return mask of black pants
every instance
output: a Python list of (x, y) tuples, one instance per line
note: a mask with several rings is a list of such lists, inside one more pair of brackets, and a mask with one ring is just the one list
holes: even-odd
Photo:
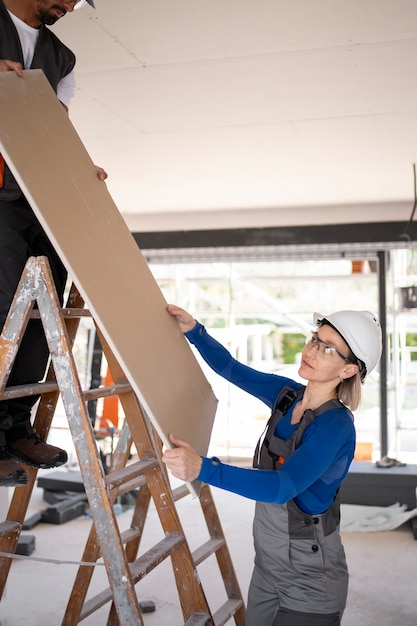
[[(50, 264), (58, 295), (62, 303), (67, 275), (66, 271), (42, 227), (25, 198), (23, 196), (16, 201), (0, 201), (0, 329), (3, 326), (27, 260), (32, 256), (46, 256)], [(30, 320), (18, 352), (7, 385), (11, 386), (38, 382), (44, 377), (49, 353), (41, 320)], [(12, 440), (19, 437), (25, 423), (29, 421), (31, 408), (36, 402), (39, 395), (0, 402), (0, 445), (4, 445), (4, 431), (8, 431), (7, 439)]]

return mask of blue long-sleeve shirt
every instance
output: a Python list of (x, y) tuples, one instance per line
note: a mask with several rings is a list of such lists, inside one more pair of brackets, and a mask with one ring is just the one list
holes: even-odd
[[(350, 411), (342, 407), (332, 409), (318, 416), (305, 432), (300, 445), (279, 471), (242, 468), (221, 463), (217, 458), (211, 459), (204, 457), (198, 480), (254, 500), (272, 503), (283, 504), (292, 498), (302, 510), (309, 514), (318, 514), (325, 511), (332, 503), (339, 487), (348, 470), (354, 454), (355, 444), (355, 429)], [(264, 402), (271, 410), (282, 387), (286, 385), (298, 390), (302, 385), (291, 379), (274, 374), (263, 373), (241, 363), (234, 359), (228, 350), (207, 333), (206, 329), (198, 322), (195, 327), (186, 334), (187, 339), (193, 344), (210, 367), (222, 377)], [(294, 403), (277, 425), (276, 434), (286, 440), (290, 438), (297, 425), (290, 424)]]

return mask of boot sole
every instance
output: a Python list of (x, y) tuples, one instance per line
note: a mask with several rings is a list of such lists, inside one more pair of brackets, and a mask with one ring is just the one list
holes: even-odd
[(9, 457), (14, 459), (28, 466), (40, 469), (48, 469), (61, 466), (68, 462), (68, 457), (65, 453), (65, 457), (57, 458), (53, 460), (48, 463), (43, 463), (37, 462), (30, 458), (16, 452), (12, 448), (8, 448)]
[(26, 486), (28, 481), (28, 474), (24, 471), (17, 471), (0, 478), (0, 486), (9, 487), (13, 487)]

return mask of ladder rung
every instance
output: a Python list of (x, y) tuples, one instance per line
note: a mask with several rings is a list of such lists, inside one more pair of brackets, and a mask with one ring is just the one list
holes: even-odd
[(185, 483), (180, 486), (172, 490), (173, 497), (175, 502), (176, 502), (190, 494), (189, 488), (188, 487), (186, 483)]
[[(80, 308), (62, 308), (61, 310), (64, 318), (72, 318), (91, 317), (91, 313), (88, 309)], [(30, 319), (40, 319), (40, 313), (38, 309), (33, 309), (30, 314)]]
[(0, 538), (2, 539), (7, 537), (9, 540), (11, 539), (20, 533), (22, 526), (19, 522), (11, 521), (5, 521), (0, 524)]
[(143, 476), (136, 477), (131, 480), (129, 480), (125, 483), (116, 488), (117, 492), (115, 493), (115, 497), (120, 496), (127, 493), (135, 490), (139, 487), (141, 487), (147, 484), (146, 477), (142, 475)]
[[(132, 563), (129, 564), (133, 582), (135, 584), (151, 571), (173, 552), (175, 548), (184, 543), (185, 540), (183, 536), (179, 534), (166, 535), (167, 536)], [(85, 603), (79, 619), (81, 621), (109, 602), (113, 599), (113, 593), (110, 587), (100, 592)]]
[(121, 383), (117, 384), (114, 384), (110, 386), (92, 388), (84, 391), (83, 393), (84, 399), (88, 401), (108, 397), (114, 395), (120, 395), (132, 391), (132, 386), (128, 383)]
[(184, 623), (184, 626), (206, 626), (210, 621), (210, 615), (206, 613), (196, 613), (192, 615), (191, 615), (189, 619)]
[(122, 543), (125, 544), (141, 535), (141, 531), (142, 530), (131, 527), (121, 532), (121, 535)]
[(196, 549), (193, 553), (193, 559), (196, 566), (197, 566), (218, 550), (225, 545), (225, 540), (222, 538), (212, 538), (206, 542)]
[(83, 608), (80, 614), (79, 618), (79, 622), (83, 620), (100, 608), (112, 600), (113, 596), (112, 592), (110, 588), (107, 588), (101, 592), (97, 594), (89, 600), (84, 603)]
[(176, 548), (185, 543), (185, 537), (180, 534), (174, 533), (167, 536), (151, 548), (130, 565), (133, 580), (135, 584), (151, 571), (173, 552)]
[[(124, 487), (129, 481), (133, 481), (159, 466), (158, 460), (155, 458), (153, 459), (143, 460), (131, 464), (127, 466), (116, 470), (107, 475), (105, 478), (107, 489), (110, 491)], [(128, 490), (131, 490), (131, 486)]]
[[(42, 394), (53, 392), (58, 390), (57, 382), (51, 381), (46, 382), (29, 384), (30, 385), (19, 385), (6, 387), (2, 395), (2, 399), (8, 400), (16, 398)], [(88, 401), (120, 394), (127, 393), (133, 389), (129, 383), (121, 383), (103, 387), (99, 387), (86, 390), (83, 393), (84, 399)]]
[(222, 626), (228, 622), (233, 616), (243, 605), (243, 601), (240, 599), (228, 599), (213, 615), (213, 619), (215, 626)]
[(129, 528), (121, 532), (120, 535), (123, 544), (125, 544), (141, 535), (141, 531), (142, 530), (131, 527), (129, 527)]
[(2, 399), (7, 400), (16, 398), (29, 396), (52, 392), (58, 390), (58, 385), (52, 381), (50, 382), (39, 383), (35, 383), (28, 385), (19, 385), (8, 387), (6, 387), (2, 395)]

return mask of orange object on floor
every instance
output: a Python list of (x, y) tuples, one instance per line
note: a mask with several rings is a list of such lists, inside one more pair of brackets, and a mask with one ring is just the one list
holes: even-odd
[[(102, 432), (107, 431), (112, 427), (118, 429), (119, 423), (119, 400), (117, 394), (103, 399), (103, 410), (102, 414), (99, 418), (98, 425), (98, 430)], [(106, 387), (115, 384), (110, 371), (107, 367), (107, 372), (104, 380), (104, 384)]]
[(372, 461), (372, 456), (373, 446), (372, 442), (363, 442), (357, 441), (356, 446), (354, 457), (354, 461)]

